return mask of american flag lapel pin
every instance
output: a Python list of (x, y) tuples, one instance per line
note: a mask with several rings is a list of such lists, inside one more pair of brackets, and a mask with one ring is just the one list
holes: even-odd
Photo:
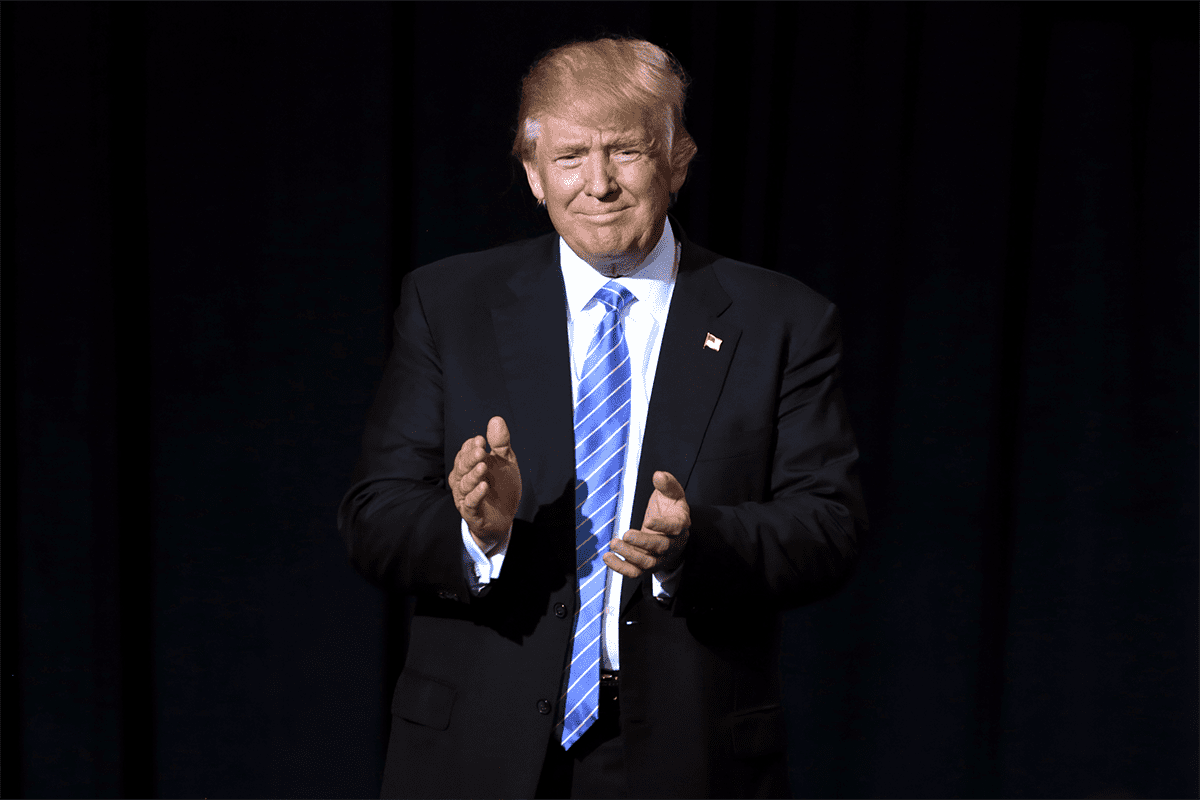
[(704, 348), (712, 349), (714, 351), (719, 351), (723, 340), (715, 336), (710, 332), (706, 334), (706, 338), (704, 344)]

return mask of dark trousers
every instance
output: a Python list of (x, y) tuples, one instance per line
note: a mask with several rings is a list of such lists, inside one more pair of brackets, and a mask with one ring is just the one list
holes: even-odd
[(561, 747), (557, 731), (551, 736), (543, 768), (535, 794), (536, 798), (624, 798), (629, 796), (626, 780), (624, 760), (624, 739), (621, 733), (619, 713), (619, 692), (617, 687), (602, 684), (600, 688), (599, 718), (567, 752)]

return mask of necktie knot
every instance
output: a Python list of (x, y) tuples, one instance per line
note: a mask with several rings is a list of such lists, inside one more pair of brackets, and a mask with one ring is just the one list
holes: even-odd
[(630, 304), (636, 300), (635, 296), (625, 287), (613, 281), (609, 281), (597, 291), (594, 297), (605, 306), (609, 313), (615, 311), (619, 314)]

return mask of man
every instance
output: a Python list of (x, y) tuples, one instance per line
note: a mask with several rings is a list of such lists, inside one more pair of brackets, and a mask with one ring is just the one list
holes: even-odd
[(829, 302), (790, 278), (715, 255), (690, 242), (666, 213), (696, 148), (683, 125), (684, 78), (677, 64), (662, 50), (643, 40), (605, 39), (562, 46), (538, 61), (524, 81), (516, 144), (533, 194), (546, 208), (558, 234), (448, 259), (411, 272), (404, 280), (392, 352), (364, 433), (363, 454), (338, 516), (353, 564), (372, 582), (417, 596), (407, 660), (395, 690), (384, 796), (780, 796), (788, 793), (778, 657), (782, 610), (832, 592), (848, 575), (865, 515), (854, 469), (857, 452), (837, 380), (840, 345), (836, 311)]

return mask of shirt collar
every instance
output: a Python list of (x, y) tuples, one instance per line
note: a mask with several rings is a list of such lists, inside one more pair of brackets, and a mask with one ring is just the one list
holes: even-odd
[(630, 291), (639, 300), (634, 306), (649, 312), (660, 325), (665, 324), (671, 294), (676, 274), (676, 241), (668, 219), (659, 241), (638, 270), (630, 276), (611, 279), (602, 275), (579, 257), (560, 236), (559, 241), (560, 263), (565, 285), (568, 309), (572, 318), (581, 313), (602, 286), (611, 280), (615, 280)]

